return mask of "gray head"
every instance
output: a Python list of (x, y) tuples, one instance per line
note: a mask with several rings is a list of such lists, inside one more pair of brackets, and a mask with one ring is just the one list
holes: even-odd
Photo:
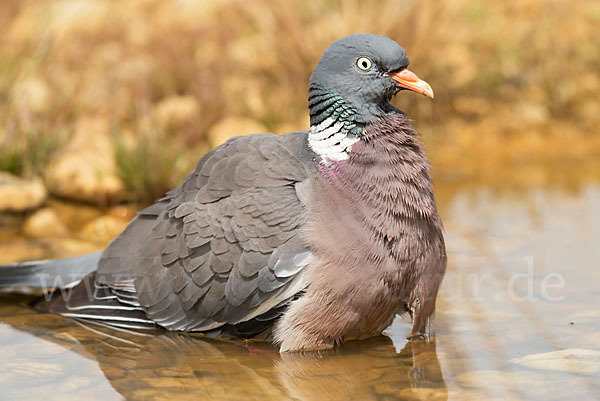
[(353, 122), (361, 124), (372, 122), (394, 110), (388, 101), (402, 89), (408, 89), (432, 97), (433, 93), (429, 85), (407, 69), (409, 60), (405, 50), (394, 41), (386, 37), (365, 33), (351, 35), (337, 40), (325, 51), (312, 74), (309, 89), (309, 106), (311, 110), (311, 124), (317, 123), (326, 117), (327, 109), (323, 107), (323, 99), (331, 95), (341, 97), (346, 105), (353, 109)]

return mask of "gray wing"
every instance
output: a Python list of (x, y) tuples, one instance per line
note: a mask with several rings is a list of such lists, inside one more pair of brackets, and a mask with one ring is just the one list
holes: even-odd
[(313, 256), (301, 239), (300, 230), (305, 221), (305, 210), (298, 193), (307, 179), (308, 171), (298, 155), (305, 147), (306, 134), (293, 133), (280, 136), (269, 134), (235, 138), (201, 158), (194, 172), (187, 177), (183, 185), (172, 191), (158, 203), (144, 210), (128, 227), (124, 233), (110, 244), (100, 261), (96, 279), (99, 284), (121, 290), (130, 288), (149, 319), (170, 330), (206, 331), (255, 319), (264, 320), (269, 313), (289, 301), (304, 288), (303, 272)]

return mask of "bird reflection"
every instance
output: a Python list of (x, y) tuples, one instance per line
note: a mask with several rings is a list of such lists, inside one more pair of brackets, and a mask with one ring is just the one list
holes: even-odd
[(83, 357), (95, 360), (114, 389), (127, 399), (183, 399), (240, 400), (244, 399), (345, 400), (381, 400), (394, 399), (421, 400), (447, 400), (447, 393), (435, 347), (435, 340), (409, 341), (398, 354), (390, 338), (382, 336), (367, 340), (349, 342), (334, 350), (323, 352), (281, 354), (268, 343), (229, 341), (169, 332), (139, 333), (87, 325), (53, 315), (41, 315), (23, 308), (20, 315), (1, 319), (16, 329), (73, 350)]

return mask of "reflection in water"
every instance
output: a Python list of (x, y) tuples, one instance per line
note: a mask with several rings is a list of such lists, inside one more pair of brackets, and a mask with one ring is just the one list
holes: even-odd
[(343, 400), (354, 399), (358, 400), (407, 399), (446, 399), (446, 391), (435, 349), (435, 342), (414, 341), (406, 344), (399, 354), (395, 353), (393, 345), (386, 336), (366, 341), (349, 343), (337, 351), (337, 355), (327, 354), (284, 354), (275, 362), (277, 376), (293, 399), (306, 400)]
[[(470, 400), (492, 399), (541, 400), (600, 400), (600, 314), (598, 292), (600, 257), (600, 186), (591, 183), (581, 185), (572, 191), (568, 188), (534, 188), (498, 191), (488, 188), (465, 190), (454, 195), (450, 201), (442, 196), (441, 212), (445, 222), (449, 265), (437, 305), (437, 345), (449, 399)], [(533, 369), (516, 361), (525, 358), (546, 358)], [(557, 350), (586, 356), (560, 358)], [(582, 371), (588, 360), (595, 368)]]
[[(117, 331), (97, 326), (90, 326), (52, 315), (40, 315), (26, 307), (15, 305), (15, 299), (2, 298), (0, 309), (2, 320), (21, 333), (11, 333), (16, 337), (29, 333), (36, 337), (29, 339), (33, 350), (39, 351), (47, 341), (75, 352), (78, 356), (97, 361), (100, 368), (112, 387), (126, 399), (210, 399), (245, 400), (249, 399), (340, 400), (390, 400), (401, 399), (416, 400), (425, 399), (446, 400), (447, 396), (434, 342), (416, 341), (407, 343), (398, 354), (391, 339), (382, 336), (366, 341), (349, 342), (340, 348), (325, 352), (281, 355), (268, 344), (260, 342), (234, 342), (209, 339), (200, 336), (163, 332), (148, 334)], [(77, 371), (55, 379), (46, 390), (37, 388), (35, 394), (62, 388), (72, 388), (71, 379), (77, 380)], [(23, 352), (20, 356), (26, 366), (30, 360), (40, 359), (40, 355), (30, 355), (22, 345)], [(9, 383), (9, 392), (19, 384)], [(61, 399), (71, 394), (61, 394)]]

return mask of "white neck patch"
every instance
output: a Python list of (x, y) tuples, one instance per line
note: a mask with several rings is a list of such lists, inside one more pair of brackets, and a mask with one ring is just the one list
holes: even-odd
[(343, 130), (344, 123), (340, 121), (336, 121), (329, 117), (317, 125), (311, 126), (308, 138), (308, 142), (309, 146), (313, 151), (321, 156), (323, 162), (346, 160), (349, 156), (348, 154), (351, 150), (351, 146), (361, 139), (358, 137), (349, 137), (347, 132)]

